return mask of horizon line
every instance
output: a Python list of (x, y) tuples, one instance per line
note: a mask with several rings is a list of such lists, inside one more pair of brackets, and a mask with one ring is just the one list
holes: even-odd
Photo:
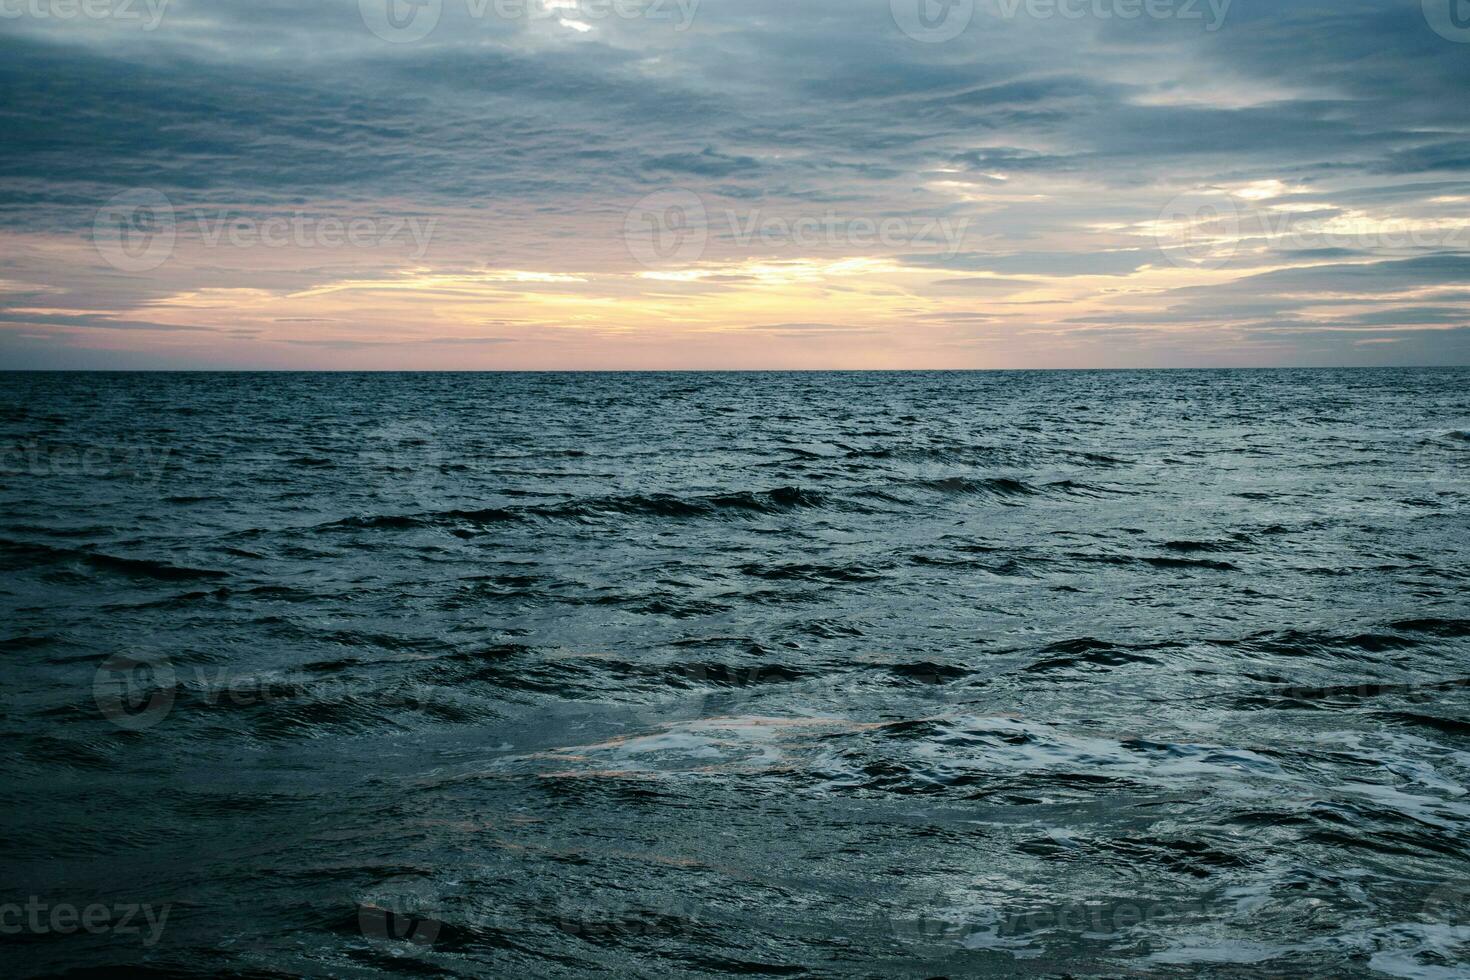
[(525, 368), (451, 369), (243, 368), (220, 367), (178, 368), (0, 368), (0, 374), (369, 374), (395, 375), (416, 374), (744, 374), (921, 374), (1168, 372), (1390, 371), (1443, 370), (1468, 370), (1467, 364), (1244, 366), (1086, 367), (978, 368), (566, 368), (529, 369)]

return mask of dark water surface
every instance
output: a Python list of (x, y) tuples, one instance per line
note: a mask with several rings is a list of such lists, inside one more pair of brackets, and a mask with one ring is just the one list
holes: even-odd
[(1280, 372), (672, 375), (4, 375), (0, 394), (3, 701), (4, 972), (23, 975), (132, 965), (155, 976), (843, 976), (1470, 977), (1470, 370)]

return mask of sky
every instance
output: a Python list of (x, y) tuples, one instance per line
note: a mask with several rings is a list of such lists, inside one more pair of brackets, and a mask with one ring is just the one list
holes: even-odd
[(0, 0), (0, 367), (108, 369), (865, 369), (1470, 365), (1470, 0), (315, 0)]

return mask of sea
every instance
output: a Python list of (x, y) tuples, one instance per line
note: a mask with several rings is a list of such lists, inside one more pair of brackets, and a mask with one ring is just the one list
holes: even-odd
[(0, 945), (9, 977), (1470, 977), (1470, 369), (1345, 370), (863, 373), (6, 373), (0, 376), (0, 841)]

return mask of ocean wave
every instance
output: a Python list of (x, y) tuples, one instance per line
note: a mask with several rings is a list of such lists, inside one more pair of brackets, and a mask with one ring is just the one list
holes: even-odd
[(765, 564), (749, 563), (737, 568), (743, 574), (764, 579), (829, 582), (836, 583), (864, 583), (879, 580), (885, 575), (886, 563), (872, 562), (821, 565), (808, 563)]
[(1009, 478), (986, 478), (982, 479), (959, 477), (949, 477), (940, 479), (917, 481), (909, 485), (917, 488), (926, 489), (949, 495), (968, 495), (998, 497), (1002, 498), (1013, 497), (1036, 496), (1045, 492), (1039, 488), (1020, 480)]
[(1047, 673), (1056, 671), (1086, 669), (1109, 669), (1136, 664), (1156, 665), (1160, 663), (1158, 657), (1151, 655), (1152, 651), (1176, 648), (1176, 644), (1160, 644), (1141, 647), (1126, 647), (1088, 637), (1059, 642), (1043, 648), (1040, 652), (1043, 658), (1023, 668), (1026, 673)]
[(573, 501), (567, 503), (526, 508), (526, 513), (548, 519), (598, 519), (610, 516), (645, 516), (677, 519), (782, 514), (801, 509), (820, 508), (828, 505), (829, 499), (821, 493), (794, 487), (782, 487), (767, 491), (746, 491), (705, 496), (681, 496), (669, 494), (615, 496)]
[(802, 509), (828, 507), (830, 498), (818, 492), (792, 487), (782, 487), (767, 491), (749, 491), (701, 496), (665, 494), (590, 497), (559, 503), (473, 509), (453, 509), (410, 514), (354, 516), (315, 526), (312, 531), (409, 530), (463, 526), (481, 526), (538, 520), (592, 522), (621, 517), (680, 519), (728, 518), (779, 515)]
[(79, 549), (62, 548), (36, 543), (0, 539), (0, 566), (15, 570), (39, 565), (80, 564), (98, 571), (113, 573), (132, 578), (168, 581), (179, 581), (228, 578), (230, 573), (220, 570), (179, 566), (155, 559), (125, 557)]
[[(684, 972), (893, 973), (1137, 972), (1312, 976), (1460, 967), (1465, 944), (1429, 945), (1415, 928), (1462, 925), (1463, 890), (1434, 907), (1431, 894), (1460, 880), (1470, 819), (1470, 637), (1463, 453), (1464, 371), (872, 375), (116, 376), (9, 375), (0, 403), (4, 442), (150, 447), (157, 480), (78, 472), (63, 454), (44, 459), (45, 479), (0, 477), (7, 729), (17, 746), (4, 770), (10, 825), (32, 872), (66, 867), (67, 882), (24, 879), (71, 902), (137, 889), (131, 902), (201, 897), (142, 958), (169, 976), (442, 972), (635, 975)], [(171, 665), (178, 686), (166, 718), (130, 729), (105, 697), (120, 653)], [(128, 966), (108, 958), (131, 943), (32, 940), (38, 974)], [(424, 947), (362, 932), (365, 903), (438, 922), (445, 941)], [(1156, 893), (1167, 911), (1119, 929), (1071, 929), (1076, 911)], [(363, 438), (387, 417), (426, 433), (365, 465)], [(641, 911), (675, 899), (696, 902), (704, 917), (667, 915), (673, 934), (647, 933)], [(938, 933), (869, 929), (877, 911), (912, 920), (921, 910), (945, 917)], [(400, 874), (438, 886), (439, 900), (415, 905), (377, 884)], [(567, 895), (597, 903), (570, 932), (546, 908)], [(1059, 916), (1016, 932), (995, 926), (1035, 910)], [(1246, 935), (1287, 951), (1231, 945)], [(516, 925), (484, 925), (486, 907)]]

